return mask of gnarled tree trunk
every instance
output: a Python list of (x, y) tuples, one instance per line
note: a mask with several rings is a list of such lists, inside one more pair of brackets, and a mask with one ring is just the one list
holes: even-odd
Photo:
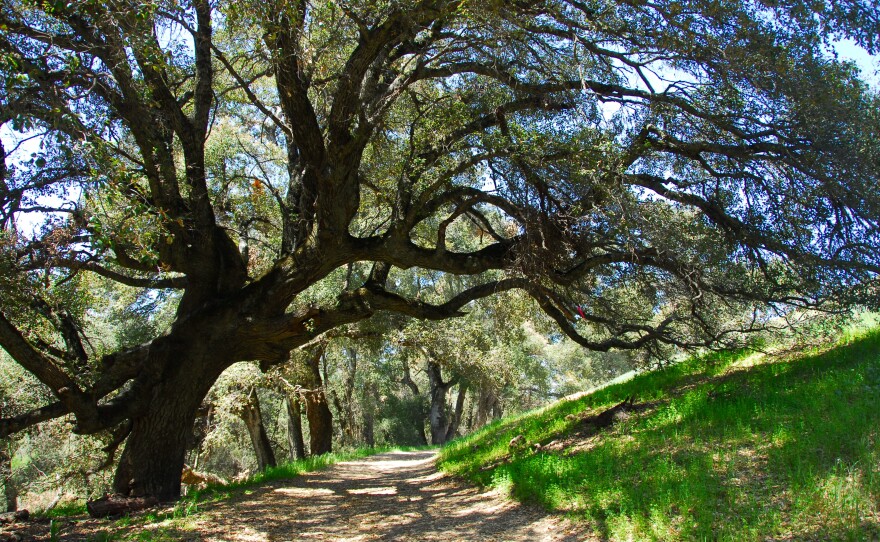
[(184, 463), (187, 440), (192, 429), (197, 409), (207, 391), (198, 394), (185, 392), (172, 388), (175, 393), (165, 393), (161, 395), (166, 400), (152, 402), (146, 414), (133, 420), (131, 433), (127, 441), (114, 477), (113, 488), (116, 493), (130, 497), (152, 496), (161, 501), (175, 500), (180, 496), (181, 486), (180, 478)]
[(309, 446), (311, 455), (321, 455), (332, 451), (332, 414), (322, 389), (318, 388), (305, 394), (307, 419), (309, 423), (309, 431), (310, 439)]
[(474, 428), (479, 428), (485, 425), (489, 419), (498, 409), (498, 399), (493, 389), (487, 385), (482, 385), (479, 390), (479, 395), (477, 401), (476, 413), (474, 423)]
[[(148, 366), (165, 368), (160, 374), (154, 375), (146, 382), (153, 385), (152, 392), (141, 410), (132, 418), (131, 429), (117, 467), (113, 483), (114, 492), (126, 497), (154, 497), (160, 501), (169, 501), (179, 498), (181, 491), (181, 473), (184, 466), (187, 444), (191, 442), (196, 416), (204, 398), (223, 370), (231, 364), (224, 359), (226, 351), (208, 338), (204, 341), (182, 340), (155, 341), (149, 355), (156, 358)], [(211, 331), (206, 329), (202, 332), (207, 336)]]

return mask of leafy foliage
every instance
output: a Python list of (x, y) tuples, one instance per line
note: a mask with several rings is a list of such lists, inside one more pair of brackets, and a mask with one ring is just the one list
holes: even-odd
[[(125, 2), (4, 0), (0, 5), (0, 226), (0, 283), (14, 292), (0, 300), (0, 345), (52, 395), (44, 405), (0, 419), (0, 436), (72, 413), (79, 434), (130, 430), (114, 485), (121, 494), (176, 497), (189, 427), (216, 378), (238, 362), (259, 362), (263, 369), (288, 363), (293, 350), (312, 346), (349, 326), (388, 314), (431, 322), (462, 317), (478, 301), (518, 290), (570, 340), (594, 352), (638, 351), (663, 361), (679, 350), (741, 345), (751, 332), (784, 327), (789, 313), (814, 309), (840, 313), (856, 305), (878, 306), (880, 187), (880, 97), (859, 78), (854, 67), (826, 53), (835, 39), (847, 38), (875, 52), (880, 26), (870, 2), (663, 0), (649, 3), (554, 0), (535, 2), (416, 0), (385, 2)], [(447, 368), (465, 378), (515, 380), (492, 362), (537, 374), (535, 351), (506, 348), (521, 327), (496, 323), (495, 337), (473, 331), (479, 323), (462, 319), (448, 335), (410, 322), (408, 333), (432, 341)], [(114, 312), (93, 296), (95, 276), (139, 291), (116, 291), (122, 334), (89, 345), (88, 307)], [(517, 297), (481, 310), (498, 322), (527, 312)], [(167, 460), (148, 461), (160, 440)], [(38, 227), (24, 225), (34, 215), (46, 217)]]

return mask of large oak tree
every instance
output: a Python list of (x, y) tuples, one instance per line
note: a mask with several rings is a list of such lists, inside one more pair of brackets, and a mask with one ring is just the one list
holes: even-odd
[[(5, 127), (0, 154), (0, 219), (3, 223), (0, 346), (50, 390), (56, 401), (0, 421), (0, 437), (50, 419), (71, 414), (80, 433), (114, 430), (127, 438), (115, 477), (115, 490), (128, 496), (178, 497), (186, 442), (199, 404), (223, 370), (245, 359), (273, 366), (326, 332), (385, 311), (422, 319), (455, 318), (474, 300), (513, 289), (526, 293), (571, 339), (594, 350), (707, 346), (767, 324), (791, 310), (875, 303), (880, 209), (878, 99), (849, 64), (834, 60), (832, 40), (848, 37), (873, 53), (880, 35), (877, 12), (869, 0), (655, 0), (554, 0), (510, 3), (492, 0), (290, 1), (158, 0), (1, 0), (0, 5), (0, 122)], [(145, 343), (95, 359), (75, 312), (53, 289), (85, 273), (178, 300), (174, 325)], [(413, 268), (444, 288), (414, 296), (402, 286)], [(32, 232), (20, 226), (27, 213), (55, 213), (46, 227)], [(13, 134), (33, 141), (18, 148)], [(471, 236), (448, 234), (469, 227)], [(41, 143), (31, 158), (21, 153)]]

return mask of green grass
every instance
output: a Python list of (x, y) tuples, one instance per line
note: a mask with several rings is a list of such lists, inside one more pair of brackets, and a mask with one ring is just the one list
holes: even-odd
[[(848, 338), (835, 349), (785, 362), (763, 362), (743, 352), (694, 359), (601, 390), (578, 400), (558, 403), (538, 411), (494, 423), (475, 434), (449, 444), (441, 453), (440, 468), (484, 485), (505, 488), (517, 499), (536, 502), (589, 524), (598, 535), (612, 539), (661, 540), (700, 539), (723, 540), (761, 540), (772, 538), (865, 540), (880, 536), (880, 331)], [(575, 437), (576, 414), (591, 409), (598, 412), (630, 396), (655, 406), (594, 436)], [(539, 452), (527, 450), (510, 455), (509, 440), (520, 433), (529, 444), (561, 439), (565, 447)]]
[(86, 514), (86, 504), (84, 500), (75, 500), (62, 502), (50, 510), (38, 510), (34, 512), (33, 516), (38, 519), (45, 518), (61, 518)]

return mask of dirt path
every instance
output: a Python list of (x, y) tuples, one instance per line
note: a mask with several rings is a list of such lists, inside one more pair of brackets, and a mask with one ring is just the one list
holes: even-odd
[(481, 491), (471, 485), (438, 472), (435, 466), (436, 451), (392, 452), (337, 464), (327, 469), (303, 475), (292, 480), (271, 482), (223, 501), (200, 505), (197, 513), (185, 518), (168, 520), (146, 525), (137, 521), (125, 526), (104, 520), (82, 519), (58, 520), (59, 531), (54, 538), (50, 535), (48, 521), (18, 525), (19, 540), (81, 542), (136, 540), (228, 542), (332, 541), (337, 542), (396, 541), (489, 542), (572, 542), (590, 539), (579, 527), (534, 507), (515, 503), (492, 491)]
[(296, 540), (316, 540), (357, 542), (378, 540), (435, 541), (554, 541), (571, 542), (584, 539), (570, 524), (534, 508), (513, 503), (492, 492), (482, 491), (438, 473), (434, 465), (435, 452), (391, 452), (360, 460), (341, 463), (323, 471), (307, 474), (292, 481), (263, 486), (250, 494), (209, 507), (200, 515), (195, 529), (201, 540), (270, 542)]

